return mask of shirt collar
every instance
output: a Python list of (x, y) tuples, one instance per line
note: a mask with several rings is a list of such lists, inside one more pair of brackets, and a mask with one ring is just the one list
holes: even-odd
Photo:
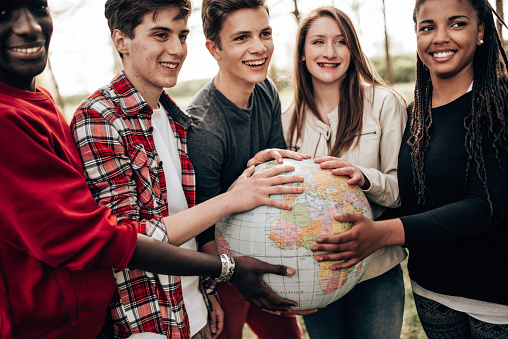
[[(126, 76), (124, 72), (121, 69), (116, 75), (111, 82), (111, 88), (115, 93), (116, 101), (120, 106), (122, 111), (127, 115), (133, 116), (139, 114), (151, 116), (152, 112), (152, 109), (143, 97), (132, 84)], [(182, 127), (187, 128), (191, 122), (189, 115), (179, 107), (176, 104), (164, 90), (159, 99), (164, 106), (166, 110), (176, 122), (180, 124)]]

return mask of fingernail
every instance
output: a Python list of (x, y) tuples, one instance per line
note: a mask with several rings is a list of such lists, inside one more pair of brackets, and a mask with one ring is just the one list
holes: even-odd
[(315, 257), (316, 261), (321, 262), (319, 261), (323, 261), (323, 258), (319, 256)]

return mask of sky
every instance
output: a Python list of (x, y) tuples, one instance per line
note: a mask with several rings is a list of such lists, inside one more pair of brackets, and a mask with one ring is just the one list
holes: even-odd
[[(104, 16), (104, 0), (50, 0), (49, 3), (53, 18), (54, 30), (50, 50), (50, 61), (54, 76), (62, 96), (87, 94), (109, 83), (115, 73), (114, 62), (114, 53), (106, 20)], [(353, 12), (351, 6), (352, 0), (298, 0), (299, 12), (304, 15), (313, 9), (323, 5), (333, 5), (347, 13), (354, 23), (364, 52), (370, 57), (384, 54), (384, 32), (382, 6), (382, 0), (356, 0), (360, 4), (359, 17)], [(269, 7), (275, 48), (271, 63), (278, 68), (291, 68), (297, 24), (293, 14), (293, 0), (266, 0)], [(188, 54), (180, 73), (178, 81), (198, 79), (208, 79), (214, 76), (218, 69), (216, 62), (205, 48), (205, 40), (202, 32), (200, 11), (196, 10), (191, 15), (188, 24), (191, 32), (187, 41), (188, 47)], [(388, 33), (390, 37), (391, 56), (400, 53), (415, 53), (416, 45), (412, 13), (414, 0), (385, 0)], [(200, 0), (192, 1), (193, 8), (201, 8)]]

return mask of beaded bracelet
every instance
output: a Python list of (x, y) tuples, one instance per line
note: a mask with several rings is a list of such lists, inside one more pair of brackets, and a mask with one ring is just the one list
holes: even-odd
[(221, 272), (218, 278), (213, 279), (217, 282), (225, 282), (229, 280), (232, 276), (234, 272), (235, 266), (235, 261), (233, 257), (225, 254), (222, 254), (218, 255), (221, 260)]

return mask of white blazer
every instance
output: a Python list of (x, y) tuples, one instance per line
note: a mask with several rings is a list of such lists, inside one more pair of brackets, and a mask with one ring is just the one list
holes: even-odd
[[(395, 208), (400, 206), (400, 201), (397, 177), (398, 154), (407, 119), (406, 107), (402, 99), (391, 90), (381, 87), (374, 87), (366, 84), (363, 118), (363, 126), (359, 144), (352, 147), (342, 155), (343, 159), (358, 167), (370, 182), (370, 187), (364, 191), (370, 203), (375, 218), (379, 217), (387, 207)], [(287, 133), (290, 121), (294, 111), (293, 105), (282, 116), (282, 123), (288, 148), (296, 149), (300, 152), (314, 156), (329, 155), (328, 140), (333, 147), (339, 122), (338, 106), (327, 115), (329, 121), (328, 125), (319, 120), (310, 112), (306, 112), (302, 137), (296, 143), (292, 140), (288, 140)], [(373, 253), (369, 267), (361, 281), (381, 275), (395, 266), (406, 258), (407, 254), (401, 246), (390, 246), (379, 250)]]

